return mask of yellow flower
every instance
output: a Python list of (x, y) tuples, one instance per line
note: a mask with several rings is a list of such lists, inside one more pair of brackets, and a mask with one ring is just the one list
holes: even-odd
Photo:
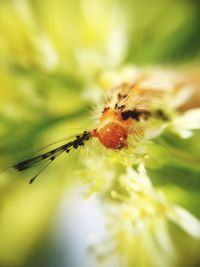
[(137, 170), (130, 168), (118, 178), (119, 184), (118, 189), (111, 191), (111, 198), (103, 201), (106, 214), (107, 227), (109, 239), (96, 246), (96, 254), (102, 259), (107, 259), (118, 254), (120, 260), (120, 264), (114, 266), (174, 266), (178, 256), (175, 249), (173, 241), (173, 237), (170, 232), (169, 226), (169, 222), (172, 222), (194, 238), (200, 238), (200, 221), (182, 207), (173, 204), (169, 202), (162, 192), (153, 186), (146, 172), (143, 164), (140, 164)]

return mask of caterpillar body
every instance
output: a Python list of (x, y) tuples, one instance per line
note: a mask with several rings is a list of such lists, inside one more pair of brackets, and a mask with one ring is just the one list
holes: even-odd
[(127, 140), (129, 135), (133, 135), (138, 137), (143, 136), (145, 129), (145, 121), (152, 117), (159, 119), (166, 120), (168, 119), (164, 111), (161, 107), (158, 107), (157, 100), (165, 94), (160, 90), (156, 89), (150, 90), (145, 88), (141, 88), (139, 84), (133, 84), (124, 83), (115, 88), (111, 91), (109, 96), (108, 101), (103, 110), (100, 118), (98, 128), (91, 132), (91, 136), (97, 137), (104, 146), (109, 149), (121, 149), (127, 147)]
[(63, 145), (38, 156), (22, 161), (11, 167), (18, 171), (22, 171), (32, 167), (43, 161), (44, 164), (34, 177), (30, 181), (31, 184), (46, 167), (60, 155), (65, 152), (69, 153), (72, 149), (76, 149), (85, 144), (85, 142), (92, 138), (97, 138), (104, 147), (108, 149), (117, 150), (126, 149), (128, 146), (128, 139), (129, 135), (139, 138), (143, 137), (149, 124), (149, 120), (153, 119), (164, 123), (169, 121), (174, 107), (166, 108), (169, 99), (173, 99), (175, 95), (188, 91), (188, 87), (182, 79), (172, 76), (167, 75), (167, 79), (164, 75), (165, 82), (161, 79), (156, 78), (151, 74), (146, 75), (142, 74), (136, 78), (121, 82), (108, 92), (107, 99), (100, 115), (97, 126), (93, 129), (76, 136), (75, 139)]

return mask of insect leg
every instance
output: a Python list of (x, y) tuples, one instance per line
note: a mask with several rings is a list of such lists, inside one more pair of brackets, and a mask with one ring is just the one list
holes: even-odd
[(51, 161), (49, 161), (45, 163), (39, 170), (34, 177), (30, 179), (29, 184), (32, 184), (34, 181), (42, 172), (43, 171), (50, 165)]

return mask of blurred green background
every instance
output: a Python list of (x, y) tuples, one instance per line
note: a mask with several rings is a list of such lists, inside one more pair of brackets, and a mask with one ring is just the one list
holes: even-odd
[[(100, 99), (101, 90), (97, 79), (103, 71), (119, 68), (129, 64), (140, 66), (160, 65), (179, 69), (184, 68), (198, 71), (200, 56), (200, 4), (198, 0), (95, 0), (56, 0), (0, 0), (0, 141), (0, 167), (3, 169), (30, 154), (39, 148), (60, 139), (93, 127), (94, 123), (92, 111)], [(56, 238), (51, 237), (58, 209), (65, 192), (71, 190), (77, 176), (72, 172), (80, 166), (77, 160), (78, 152), (74, 152), (70, 157), (64, 156), (42, 174), (38, 181), (31, 186), (27, 184), (28, 180), (34, 172), (19, 174), (11, 171), (0, 174), (0, 267), (59, 266), (68, 266), (66, 262), (51, 263), (57, 251), (52, 245), (47, 249), (49, 243), (54, 244)], [(193, 138), (183, 142), (167, 135), (164, 138), (167, 152), (159, 149), (159, 139), (158, 146), (154, 148), (158, 154), (164, 156), (171, 152), (170, 148), (186, 151), (190, 146), (190, 152), (193, 164), (187, 164), (183, 161), (172, 164), (170, 155), (168, 165), (159, 164), (155, 167), (150, 161), (149, 168), (156, 185), (162, 186), (170, 198), (186, 207), (200, 219), (199, 200), (200, 179), (199, 160), (199, 132)], [(199, 259), (198, 242), (189, 240), (184, 236), (190, 247), (189, 253), (183, 257), (183, 261), (178, 262), (176, 266), (199, 266)], [(174, 183), (173, 177), (183, 177)], [(187, 249), (183, 247), (180, 253), (184, 253)], [(79, 222), (76, 227), (81, 227)], [(69, 267), (74, 266), (69, 262)]]

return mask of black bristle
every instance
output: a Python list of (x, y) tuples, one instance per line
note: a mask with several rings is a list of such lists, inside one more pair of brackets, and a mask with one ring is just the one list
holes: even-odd
[(12, 166), (14, 169), (20, 172), (26, 170), (35, 166), (41, 163), (42, 162), (44, 162), (45, 165), (40, 169), (39, 170), (35, 176), (30, 180), (30, 184), (38, 177), (43, 170), (47, 168), (49, 164), (53, 161), (60, 155), (64, 152), (68, 153), (70, 152), (72, 148), (76, 149), (80, 146), (83, 146), (85, 141), (89, 140), (90, 138), (90, 132), (84, 131), (81, 135), (77, 135), (75, 139), (63, 145), (38, 156), (24, 160)]

